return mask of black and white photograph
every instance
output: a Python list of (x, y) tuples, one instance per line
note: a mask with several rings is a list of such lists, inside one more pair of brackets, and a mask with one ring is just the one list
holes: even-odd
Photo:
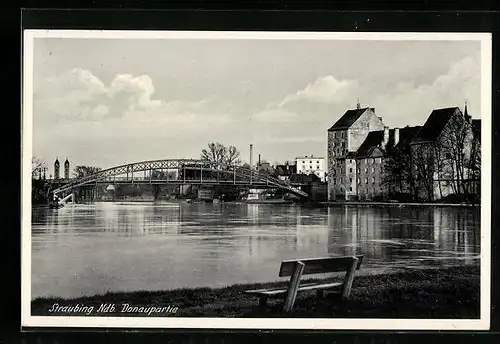
[(22, 202), (22, 325), (42, 327), (93, 327), (178, 328), (476, 330), (489, 329), (490, 296), (491, 142), (491, 35), (487, 33), (393, 33), (25, 30), (23, 59)]

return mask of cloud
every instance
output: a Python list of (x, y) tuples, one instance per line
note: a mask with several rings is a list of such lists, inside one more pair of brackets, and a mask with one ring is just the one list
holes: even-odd
[(130, 74), (119, 74), (107, 85), (90, 71), (76, 68), (64, 73), (40, 80), (36, 84), (34, 94), (34, 118), (40, 124), (69, 123), (73, 124), (79, 122), (101, 122), (105, 120), (130, 120), (136, 122), (166, 121), (173, 122), (195, 122), (205, 120), (205, 116), (211, 116), (213, 120), (228, 121), (227, 111), (231, 109), (228, 104), (214, 97), (208, 97), (199, 101), (187, 101), (159, 99), (155, 98), (155, 88), (152, 78), (147, 75), (134, 76)]
[(330, 103), (334, 103), (344, 99), (352, 93), (358, 86), (356, 80), (339, 80), (329, 74), (328, 76), (318, 78), (313, 82), (309, 84), (303, 89), (298, 91), (294, 94), (288, 95), (280, 102), (279, 106), (282, 107), (289, 103), (304, 100), (312, 102)]
[(451, 106), (463, 106), (465, 100), (469, 100), (469, 109), (473, 116), (480, 117), (480, 55), (472, 55), (453, 63), (446, 73), (437, 76), (428, 83), (418, 84), (411, 78), (412, 72), (408, 72), (408, 79), (402, 79), (394, 83), (386, 83), (381, 80), (364, 79), (354, 80), (341, 80), (331, 75), (318, 78), (301, 89), (284, 97), (281, 101), (270, 103), (263, 111), (256, 113), (253, 117), (256, 121), (276, 123), (281, 120), (286, 121), (304, 122), (301, 131), (313, 126), (314, 122), (325, 130), (339, 118), (347, 109), (355, 106), (357, 97), (361, 99), (362, 106), (375, 107), (378, 115), (382, 117), (388, 126), (422, 125), (432, 109)]

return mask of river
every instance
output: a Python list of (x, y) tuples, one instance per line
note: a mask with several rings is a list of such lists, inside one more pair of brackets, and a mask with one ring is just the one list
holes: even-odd
[(388, 207), (338, 206), (326, 208), (314, 208), (292, 205), (228, 203), (216, 204), (158, 203), (102, 203), (68, 206), (57, 210), (42, 208), (32, 210), (32, 247), (31, 298), (52, 296), (65, 298), (99, 294), (109, 291), (163, 290), (185, 287), (218, 287), (238, 283), (248, 283), (277, 280), (281, 260), (301, 258), (361, 254), (365, 255), (360, 273), (374, 273), (397, 270), (402, 267), (446, 266), (478, 263), (480, 248), (480, 209), (453, 207)]

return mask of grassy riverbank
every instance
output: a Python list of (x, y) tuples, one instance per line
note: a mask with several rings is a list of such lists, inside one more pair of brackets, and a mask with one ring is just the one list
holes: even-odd
[[(342, 302), (333, 294), (316, 303), (315, 293), (300, 293), (293, 311), (285, 316), (291, 317), (344, 318), (479, 318), (479, 266), (474, 266), (439, 269), (413, 270), (391, 274), (358, 276), (355, 280), (350, 300)], [(72, 299), (39, 298), (32, 301), (32, 315), (84, 315), (65, 312), (49, 312), (55, 303), (64, 306), (81, 306), (94, 307), (93, 316), (147, 316), (147, 314), (122, 312), (125, 302), (131, 306), (158, 307), (178, 307), (178, 311), (174, 314), (170, 312), (152, 314), (153, 316), (216, 317), (281, 317), (280, 308), (283, 299), (270, 299), (266, 308), (261, 310), (258, 306), (258, 298), (245, 294), (244, 290), (283, 284), (282, 281), (264, 284), (238, 285), (215, 289), (206, 288), (181, 289), (166, 291), (143, 291), (123, 293), (110, 293), (102, 295)], [(115, 312), (102, 314), (96, 311), (102, 303), (115, 304)]]

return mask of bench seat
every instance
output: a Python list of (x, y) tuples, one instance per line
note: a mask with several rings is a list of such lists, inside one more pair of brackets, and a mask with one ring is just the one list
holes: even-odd
[[(342, 286), (344, 284), (340, 282), (336, 282), (332, 283), (305, 283), (299, 286), (298, 289), (299, 292), (303, 291), (320, 290), (326, 290), (331, 289)], [(270, 296), (286, 294), (287, 290), (287, 286), (284, 287), (278, 287), (262, 289), (248, 290), (244, 292), (246, 293), (256, 295), (266, 295)]]

